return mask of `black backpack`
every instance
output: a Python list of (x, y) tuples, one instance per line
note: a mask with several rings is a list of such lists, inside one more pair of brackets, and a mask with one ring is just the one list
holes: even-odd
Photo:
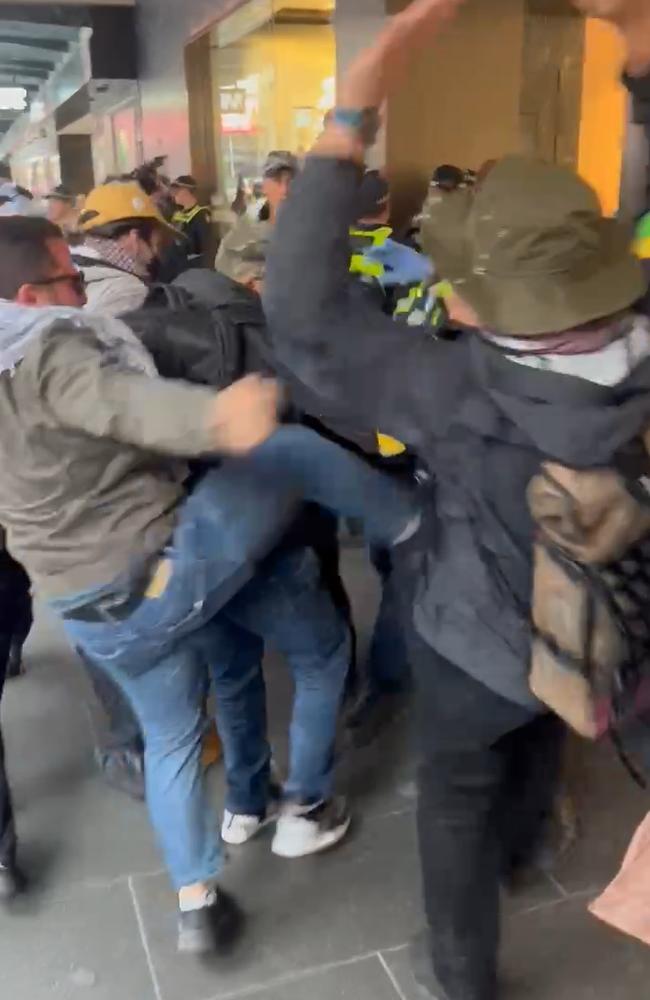
[(143, 307), (120, 318), (137, 334), (152, 355), (161, 376), (223, 389), (250, 372), (260, 370), (258, 357), (251, 341), (251, 334), (242, 316), (231, 306), (211, 308), (198, 304), (185, 289), (171, 285), (153, 285)]

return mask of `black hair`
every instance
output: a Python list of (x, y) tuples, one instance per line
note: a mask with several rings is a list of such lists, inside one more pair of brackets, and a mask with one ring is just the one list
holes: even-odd
[(12, 301), (22, 285), (46, 280), (52, 268), (53, 263), (48, 241), (63, 238), (61, 230), (47, 219), (40, 217), (9, 216), (0, 219), (0, 297)]
[(107, 239), (116, 240), (135, 229), (143, 240), (149, 243), (154, 233), (161, 225), (154, 219), (135, 218), (121, 220), (88, 229), (87, 226), (98, 213), (90, 211), (82, 213), (78, 222), (84, 227), (83, 231), (88, 235)]
[(449, 164), (442, 164), (435, 169), (432, 178), (432, 183), (446, 190), (455, 190), (463, 185), (465, 181), (465, 171), (455, 165)]
[(293, 168), (286, 166), (279, 166), (275, 169), (265, 171), (264, 175), (264, 179), (272, 180), (279, 183), (286, 181), (291, 182), (296, 178), (297, 172)]
[(0, 161), (0, 180), (12, 180), (12, 175), (10, 165), (5, 161)]

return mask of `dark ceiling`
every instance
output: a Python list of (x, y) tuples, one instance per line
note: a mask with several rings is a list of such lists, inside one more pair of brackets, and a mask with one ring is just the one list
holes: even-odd
[[(35, 93), (65, 57), (71, 44), (79, 37), (79, 27), (4, 19), (0, 17), (0, 87), (25, 87), (30, 98)], [(0, 111), (0, 135), (5, 133), (20, 112)]]

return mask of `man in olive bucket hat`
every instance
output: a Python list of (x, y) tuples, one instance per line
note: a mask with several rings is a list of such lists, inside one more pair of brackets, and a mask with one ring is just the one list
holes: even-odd
[(561, 758), (563, 725), (532, 696), (528, 682), (533, 532), (525, 491), (546, 458), (578, 469), (611, 465), (617, 451), (650, 422), (650, 328), (632, 309), (645, 287), (639, 264), (630, 251), (631, 234), (617, 222), (603, 218), (595, 192), (567, 170), (512, 156), (495, 163), (476, 189), (431, 202), (424, 238), (443, 278), (451, 280), (450, 316), (463, 327), (456, 341), (414, 337), (349, 293), (347, 231), (355, 206), (367, 146), (372, 143), (380, 107), (416, 44), (441, 30), (460, 4), (451, 0), (414, 0), (349, 68), (339, 93), (339, 102), (277, 221), (268, 260), (264, 306), (279, 359), (307, 383), (345, 406), (363, 424), (382, 427), (416, 451), (432, 473), (428, 523), (419, 535), (419, 570), (410, 636), (421, 716), (418, 823), (427, 928), (413, 954), (416, 978), (435, 1000), (496, 1000), (500, 880), (532, 858), (551, 808)]

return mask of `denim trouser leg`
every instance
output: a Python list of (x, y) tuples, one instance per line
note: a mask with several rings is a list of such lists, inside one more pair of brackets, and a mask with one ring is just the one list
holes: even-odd
[(296, 636), (285, 646), (295, 684), (295, 696), (290, 731), (290, 756), (289, 773), (285, 788), (285, 795), (304, 804), (326, 800), (332, 793), (334, 770), (334, 751), (338, 718), (350, 660), (351, 647), (349, 633), (343, 629), (337, 638), (321, 645), (320, 649), (312, 649)]
[(277, 482), (295, 490), (297, 496), (320, 505), (345, 517), (362, 519), (367, 537), (370, 541), (391, 545), (402, 533), (416, 510), (411, 489), (387, 475), (374, 469), (366, 462), (308, 428), (300, 426), (286, 426), (281, 428), (262, 445), (241, 461), (263, 478), (268, 478), (269, 486), (277, 489)]
[(226, 613), (222, 612), (196, 636), (211, 677), (215, 699), (216, 720), (223, 750), (227, 784), (225, 808), (234, 814), (259, 815), (264, 813), (268, 800), (271, 755), (267, 735), (267, 716), (266, 693), (262, 668), (264, 644), (260, 637), (228, 620)]
[(143, 744), (140, 726), (128, 700), (124, 696), (121, 689), (105, 670), (98, 668), (92, 660), (85, 656), (81, 649), (77, 649), (93, 689), (96, 701), (91, 706), (92, 717), (98, 716), (97, 721), (93, 726), (93, 733), (96, 743), (96, 752), (103, 756), (114, 752), (142, 754)]
[[(220, 615), (233, 594), (237, 594), (238, 611), (227, 615), (229, 622), (277, 646), (289, 658), (298, 686), (292, 731), (292, 772), (287, 790), (303, 799), (318, 799), (329, 793), (337, 712), (349, 660), (348, 629), (321, 586), (318, 565), (301, 564), (246, 583), (295, 511), (294, 502), (300, 495), (350, 516), (365, 517), (369, 536), (393, 541), (404, 529), (414, 512), (410, 493), (348, 453), (303, 427), (284, 427), (246, 458), (230, 461), (207, 473), (178, 508), (175, 531), (164, 553), (169, 577), (159, 596), (142, 596), (124, 616), (125, 597), (136, 595), (143, 579), (130, 574), (89, 591), (51, 601), (52, 608), (65, 618), (69, 638), (120, 685), (139, 717), (145, 741), (149, 807), (175, 886), (215, 876), (221, 861), (216, 827), (204, 793), (199, 763), (206, 634), (200, 631)], [(249, 719), (257, 740), (230, 792), (235, 805), (234, 785), (247, 783), (251, 801), (267, 780), (268, 756), (259, 707), (261, 690), (254, 685), (253, 651), (236, 656), (225, 646), (220, 653), (218, 639), (210, 661), (218, 699), (220, 684), (225, 702), (258, 706)], [(231, 762), (237, 745), (237, 711), (222, 714), (221, 725)], [(236, 698), (238, 683), (244, 692), (250, 683), (253, 696)], [(93, 607), (95, 615), (79, 613)]]
[(350, 660), (349, 632), (345, 618), (335, 607), (329, 593), (322, 585), (318, 560), (311, 549), (301, 549), (279, 553), (270, 560), (259, 574), (223, 611), (230, 620), (262, 637), (287, 659), (295, 681), (295, 696), (290, 732), (290, 768), (285, 794), (305, 803), (319, 801), (332, 793), (334, 749), (338, 716)]
[(145, 742), (145, 766), (147, 802), (152, 823), (174, 885), (177, 889), (194, 883), (213, 879), (221, 870), (222, 858), (216, 818), (208, 798), (201, 763), (201, 747), (204, 722), (205, 663), (192, 643), (183, 643), (161, 659), (154, 668), (135, 677), (109, 666), (103, 666), (130, 702), (141, 724)]

